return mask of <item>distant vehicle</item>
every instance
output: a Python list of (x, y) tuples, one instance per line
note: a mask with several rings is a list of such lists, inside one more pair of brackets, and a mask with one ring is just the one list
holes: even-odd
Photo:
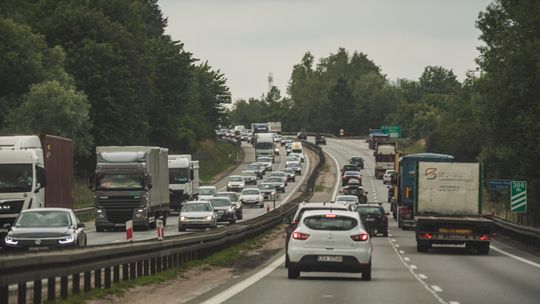
[(375, 159), (375, 168), (374, 170), (375, 178), (380, 179), (382, 178), (386, 170), (394, 170), (395, 168), (396, 158), (398, 153), (397, 150), (397, 143), (384, 142), (382, 143), (377, 143), (375, 147), (374, 155)]
[(378, 204), (365, 204), (361, 205), (358, 205), (356, 210), (360, 215), (360, 217), (364, 226), (371, 236), (374, 236), (379, 233), (386, 237), (388, 236), (388, 217), (389, 213), (386, 213), (382, 205)]
[(4, 243), (6, 249), (16, 249), (39, 250), (69, 247), (83, 247), (87, 245), (87, 237), (84, 230), (85, 224), (80, 222), (72, 210), (65, 208), (36, 208), (21, 211), (14, 223), (10, 228), (5, 238)]
[(296, 155), (291, 155), (287, 156), (286, 160), (286, 164), (290, 163), (291, 162), (296, 162), (301, 163), (301, 159), (300, 156), (295, 154)]
[(240, 197), (238, 193), (236, 192), (230, 191), (226, 191), (228, 192), (219, 192), (214, 196), (217, 197), (227, 197), (231, 200), (232, 204), (236, 204), (236, 211), (237, 219), (243, 219), (243, 205), (241, 201), (240, 202)]
[(293, 168), (287, 168), (287, 167), (281, 170), (287, 174), (287, 180), (293, 182), (295, 182), (296, 176), (296, 170), (291, 169)]
[(241, 172), (243, 178), (246, 185), (257, 185), (257, 178), (258, 180), (257, 172), (249, 170), (245, 170)]
[(287, 173), (286, 173), (282, 171), (275, 171), (270, 174), (270, 177), (276, 177), (274, 176), (280, 177), (282, 178), (286, 187), (288, 184), (288, 177)]
[(349, 184), (351, 179), (355, 179), (358, 180), (360, 185), (362, 185), (362, 176), (359, 171), (347, 171), (343, 173), (342, 180), (342, 186), (348, 185)]
[(368, 197), (367, 199), (368, 192), (363, 189), (363, 187), (356, 185), (349, 185), (344, 187), (341, 191), (341, 194), (346, 195), (354, 195), (358, 197), (359, 201), (360, 204), (364, 204), (367, 203)]
[(292, 150), (292, 141), (291, 143), (287, 143), (285, 147), (286, 151), (286, 155), (289, 156)]
[(272, 183), (277, 191), (278, 191), (284, 194), (286, 185), (285, 182), (282, 177), (277, 177), (269, 177), (264, 181), (267, 183)]
[(395, 170), (391, 169), (393, 170), (386, 170), (385, 174), (383, 176), (383, 184), (388, 184), (392, 183), (393, 180), (395, 175)]
[(233, 175), (229, 176), (227, 184), (227, 191), (232, 191), (241, 192), (245, 187), (245, 182), (242, 176), (240, 175)]
[[(359, 156), (352, 156), (350, 160), (349, 161), (350, 164), (355, 164), (360, 169), (364, 169), (364, 161), (363, 157)], [(357, 169), (356, 171), (358, 171)]]
[(256, 159), (256, 162), (264, 164), (266, 167), (266, 171), (272, 171), (272, 165), (273, 163), (271, 158), (266, 156), (261, 156)]
[(213, 197), (217, 192), (217, 188), (214, 186), (201, 186), (199, 189), (198, 201), (199, 200), (207, 200)]
[[(275, 133), (256, 133), (254, 139), (255, 159), (262, 156), (266, 156), (271, 158), (272, 162), (274, 161), (275, 150), (276, 148), (274, 140)], [(278, 152), (279, 154), (279, 149)]]
[(323, 135), (317, 134), (315, 137), (315, 143), (319, 145), (326, 145), (326, 137)]
[(353, 195), (337, 195), (334, 201), (336, 204), (355, 205), (359, 204), (359, 200), (357, 196)]
[(369, 129), (368, 139), (367, 141), (370, 149), (374, 150), (376, 148), (376, 144), (378, 143), (387, 142), (389, 139), (389, 135), (384, 133), (381, 129)]
[(286, 242), (285, 246), (286, 252), (286, 259), (285, 266), (288, 267), (289, 260), (288, 253), (288, 244), (292, 233), (296, 229), (301, 218), (306, 211), (321, 210), (336, 210), (347, 211), (350, 209), (346, 206), (341, 204), (330, 203), (324, 202), (303, 202), (299, 204), (294, 216), (290, 220), (288, 227), (285, 229), (286, 233), (286, 237), (285, 238)]
[(247, 165), (245, 170), (248, 171), (253, 171), (256, 175), (257, 179), (262, 179), (264, 175), (264, 172), (266, 167), (264, 166), (262, 166), (256, 163), (252, 163), (248, 165)]
[(301, 142), (293, 142), (292, 145), (291, 152), (288, 154), (293, 155), (298, 155), (300, 158), (302, 163), (305, 159), (304, 156), (303, 147)]
[(275, 197), (277, 199), (279, 196), (279, 194), (276, 189), (273, 183), (270, 183), (264, 182), (259, 185), (259, 189), (263, 195), (264, 199), (271, 199)]
[(346, 164), (342, 167), (341, 172), (341, 174), (344, 174), (344, 172), (349, 171), (360, 171), (359, 167), (355, 164)]
[[(308, 272), (314, 271), (331, 272), (345, 272), (362, 273), (362, 280), (366, 281), (371, 280), (371, 257), (373, 249), (370, 236), (363, 227), (358, 213), (350, 211), (341, 211), (335, 210), (325, 211), (305, 211), (288, 244), (288, 254), (289, 258), (288, 273), (288, 279), (297, 279), (303, 271)], [(329, 242), (329, 236), (331, 236), (331, 242)]]
[(179, 212), (183, 202), (193, 200), (197, 197), (200, 182), (199, 177), (199, 161), (193, 161), (191, 155), (186, 154), (184, 155), (168, 155), (169, 180), (170, 200), (170, 209)]
[(301, 131), (297, 133), (297, 139), (300, 140), (307, 140), (307, 136), (305, 132), (303, 131)]
[(232, 224), (236, 223), (237, 219), (236, 212), (236, 205), (232, 203), (230, 199), (226, 197), (213, 197), (208, 200), (212, 205), (216, 214), (218, 222), (228, 222)]
[(277, 134), (281, 134), (282, 130), (282, 126), (281, 122), (268, 122), (269, 128), (269, 132), (275, 133)]
[(178, 220), (178, 231), (180, 232), (185, 231), (192, 228), (200, 229), (209, 228), (217, 228), (217, 216), (211, 203), (207, 201), (191, 201), (183, 204)]
[(301, 175), (302, 173), (302, 168), (300, 162), (287, 162), (286, 167), (292, 169), (295, 173), (297, 175)]
[(241, 202), (246, 205), (256, 205), (263, 209), (264, 205), (264, 196), (258, 188), (246, 188), (241, 192), (240, 197)]

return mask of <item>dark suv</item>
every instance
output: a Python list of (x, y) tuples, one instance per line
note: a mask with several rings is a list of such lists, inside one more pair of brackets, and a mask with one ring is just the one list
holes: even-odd
[(358, 211), (361, 219), (364, 226), (371, 236), (381, 233), (384, 237), (388, 237), (388, 217), (389, 213), (386, 213), (383, 207), (379, 204), (369, 203), (370, 204), (358, 205), (356, 211)]
[(360, 169), (357, 165), (353, 164), (347, 164), (342, 167), (341, 171), (342, 175), (344, 172), (351, 171), (360, 171)]
[(354, 164), (358, 166), (358, 168), (363, 169), (364, 169), (364, 159), (360, 156), (354, 156), (349, 160), (350, 164)]

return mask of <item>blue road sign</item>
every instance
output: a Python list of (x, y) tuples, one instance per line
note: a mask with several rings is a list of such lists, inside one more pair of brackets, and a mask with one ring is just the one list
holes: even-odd
[(492, 190), (510, 190), (511, 182), (511, 180), (507, 179), (490, 179), (489, 184), (489, 189)]

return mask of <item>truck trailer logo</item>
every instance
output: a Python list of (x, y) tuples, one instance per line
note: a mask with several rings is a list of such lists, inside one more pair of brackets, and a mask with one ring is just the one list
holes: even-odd
[(429, 180), (433, 180), (437, 178), (437, 168), (426, 168), (424, 172), (425, 177)]

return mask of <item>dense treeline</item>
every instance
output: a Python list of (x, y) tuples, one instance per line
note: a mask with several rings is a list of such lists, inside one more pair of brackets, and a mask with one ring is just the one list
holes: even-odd
[[(346, 134), (367, 135), (367, 129), (384, 125), (400, 125), (404, 136), (411, 142), (418, 140), (425, 142), (427, 151), (452, 154), (460, 161), (482, 161), (485, 165), (485, 179), (502, 178), (528, 181), (529, 213), (536, 216), (536, 224), (540, 223), (540, 164), (537, 160), (540, 153), (540, 26), (540, 2), (533, 0), (497, 0), (480, 13), (476, 25), (481, 31), (480, 39), (485, 43), (479, 48), (480, 56), (476, 59), (478, 69), (467, 74), (464, 81), (460, 82), (452, 71), (440, 66), (428, 66), (417, 80), (400, 79), (394, 82), (388, 80), (377, 65), (364, 54), (355, 52), (351, 56), (343, 49), (321, 60), (314, 67), (314, 58), (310, 53), (306, 53), (299, 64), (294, 66), (288, 89), (290, 98), (275, 99), (276, 94), (268, 94), (260, 100), (239, 101), (230, 113), (231, 122), (244, 124), (255, 121), (282, 120), (286, 130), (292, 131), (304, 128), (310, 131), (323, 131), (336, 134), (341, 127)], [(501, 200), (508, 204), (506, 193)], [(274, 108), (271, 103), (280, 105)]]
[(230, 93), (223, 75), (213, 69), (206, 63), (201, 63), (183, 48), (183, 44), (164, 34), (167, 21), (162, 15), (156, 0), (96, 0), (90, 1), (68, 0), (45, 0), (33, 1), (3, 0), (0, 4), (0, 104), (0, 128), (3, 134), (24, 133), (49, 133), (73, 138), (76, 144), (79, 163), (84, 168), (84, 160), (90, 160), (94, 145), (161, 145), (178, 152), (192, 151), (199, 140), (213, 136), (213, 130), (224, 120), (224, 104), (230, 103)]

